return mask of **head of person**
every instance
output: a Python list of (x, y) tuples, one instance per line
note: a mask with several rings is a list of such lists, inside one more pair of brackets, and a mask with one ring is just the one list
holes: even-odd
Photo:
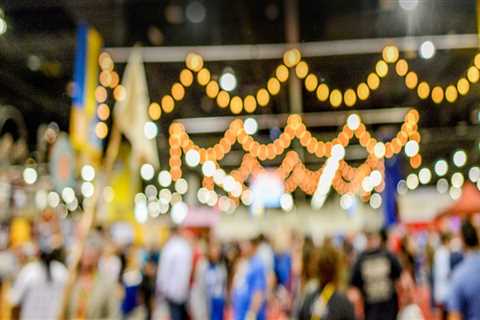
[(376, 230), (370, 230), (366, 232), (367, 242), (367, 249), (376, 249), (382, 246), (382, 238), (380, 232)]
[(470, 250), (475, 249), (479, 247), (479, 241), (478, 234), (476, 229), (470, 221), (466, 220), (462, 223), (461, 230), (462, 239), (465, 249)]
[(255, 255), (257, 248), (261, 241), (258, 236), (254, 238), (242, 241), (240, 245), (241, 249), (242, 256), (247, 257), (247, 258), (252, 256)]
[(336, 285), (338, 284), (339, 278), (341, 259), (340, 255), (337, 249), (333, 246), (328, 244), (324, 244), (316, 250), (316, 259), (312, 260), (315, 261), (317, 275), (320, 286), (324, 286), (329, 283)]
[(89, 272), (93, 271), (97, 268), (99, 260), (101, 256), (103, 247), (103, 242), (100, 236), (96, 233), (92, 233), (87, 237), (80, 263), (80, 267), (81, 271), (85, 272)]
[(452, 238), (451, 234), (447, 232), (444, 232), (440, 234), (440, 241), (442, 245), (446, 245), (445, 246), (449, 244)]
[(221, 259), (221, 244), (217, 241), (215, 240), (211, 240), (208, 245), (207, 253), (208, 257), (208, 260), (212, 263), (218, 263)]

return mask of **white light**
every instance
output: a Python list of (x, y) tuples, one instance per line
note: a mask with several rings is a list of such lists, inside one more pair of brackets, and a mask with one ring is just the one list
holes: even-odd
[(81, 186), (81, 191), (82, 195), (86, 198), (89, 198), (93, 196), (94, 192), (94, 185), (90, 182), (83, 182)]
[(198, 1), (194, 1), (192, 2), (191, 2), (187, 5), (185, 14), (188, 20), (193, 23), (200, 23), (205, 20), (206, 14), (206, 9), (204, 5), (200, 2)]
[(207, 203), (207, 202), (209, 198), (209, 190), (207, 188), (201, 187), (203, 188), (199, 188), (199, 190), (197, 192), (197, 197), (200, 203), (204, 204)]
[(59, 205), (60, 201), (60, 199), (59, 194), (53, 191), (49, 193), (47, 199), (48, 205), (53, 208), (55, 208)]
[(170, 174), (169, 171), (165, 170), (161, 170), (158, 176), (158, 181), (161, 187), (167, 187), (171, 185), (172, 179)]
[(171, 217), (174, 223), (176, 224), (180, 224), (184, 221), (186, 217), (188, 212), (188, 208), (186, 204), (182, 201), (175, 203), (172, 207), (171, 213)]
[(375, 187), (379, 186), (382, 182), (383, 178), (381, 172), (378, 170), (373, 170), (370, 174), (371, 181), (374, 187)]
[(209, 190), (209, 195), (207, 203), (208, 205), (213, 207), (217, 202), (218, 200), (218, 196), (216, 192), (212, 190), (210, 192)]
[(447, 192), (449, 187), (448, 180), (444, 178), (442, 178), (438, 180), (436, 186), (437, 190), (439, 193), (444, 194)]
[(6, 21), (2, 18), (0, 16), (0, 35), (1, 35), (5, 33), (7, 29), (7, 25)]
[(147, 199), (145, 195), (146, 194), (141, 193), (137, 193), (134, 198), (134, 203), (139, 203), (148, 201), (147, 200)]
[(73, 189), (69, 187), (67, 187), (62, 190), (62, 198), (67, 204), (73, 201), (74, 201), (75, 197), (75, 193)]
[(377, 209), (381, 207), (382, 203), (382, 198), (380, 194), (376, 193), (374, 193), (370, 198), (369, 202), (370, 206), (374, 209)]
[(159, 201), (166, 204), (169, 204), (172, 198), (172, 194), (170, 190), (168, 189), (161, 189), (159, 193)]
[(224, 180), (223, 186), (226, 192), (232, 192), (235, 186), (235, 180), (231, 175), (227, 175)]
[(473, 182), (475, 182), (479, 181), (480, 177), (480, 168), (475, 166), (475, 167), (470, 168), (468, 175), (469, 179)]
[(194, 149), (189, 149), (191, 150), (187, 151), (185, 158), (187, 165), (191, 167), (196, 167), (200, 162), (200, 155), (198, 151)]
[(407, 11), (411, 11), (415, 9), (416, 8), (418, 4), (418, 0), (399, 0), (399, 4), (402, 9)]
[(220, 86), (223, 90), (230, 91), (234, 90), (236, 88), (237, 84), (237, 80), (235, 76), (232, 72), (226, 72), (222, 74), (219, 80)]
[(149, 121), (144, 124), (144, 134), (146, 138), (150, 140), (155, 138), (158, 134), (158, 129), (155, 123)]
[(466, 164), (467, 158), (467, 156), (464, 150), (459, 150), (455, 152), (453, 156), (453, 161), (456, 167), (462, 167)]
[(143, 179), (147, 181), (152, 179), (154, 176), (155, 172), (154, 171), (154, 167), (150, 164), (146, 163), (141, 166), (140, 174)]
[(430, 169), (426, 168), (422, 168), (419, 172), (418, 174), (420, 183), (423, 184), (427, 184), (431, 181), (432, 175)]
[(160, 213), (160, 206), (161, 206), (159, 202), (157, 201), (152, 201), (148, 203), (148, 210), (150, 214), (150, 216), (154, 217), (158, 217)]
[(456, 188), (460, 188), (463, 186), (464, 182), (464, 177), (462, 173), (458, 172), (457, 172), (453, 174), (451, 178), (451, 185)]
[(67, 208), (68, 210), (73, 212), (73, 211), (77, 210), (78, 206), (78, 201), (76, 197), (73, 201), (67, 204)]
[(159, 208), (160, 214), (164, 214), (168, 212), (169, 208), (169, 204), (167, 203), (165, 203), (160, 201), (158, 202), (159, 204)]
[(291, 194), (289, 193), (284, 193), (280, 198), (280, 205), (283, 210), (287, 212), (291, 211), (293, 208), (294, 203), (293, 202), (293, 198)]
[(345, 210), (349, 210), (353, 206), (354, 202), (354, 198), (351, 194), (347, 193), (347, 194), (342, 195), (340, 199), (340, 207)]
[(422, 43), (419, 49), (420, 56), (424, 59), (429, 59), (433, 57), (434, 55), (436, 50), (434, 44), (430, 41), (426, 41)]
[(156, 187), (154, 185), (150, 184), (145, 187), (145, 193), (148, 199), (151, 200), (155, 199), (157, 196), (158, 191)]
[(202, 173), (207, 177), (211, 177), (214, 175), (216, 168), (216, 166), (214, 162), (210, 160), (206, 160), (202, 166)]
[(361, 121), (360, 117), (356, 114), (352, 114), (348, 116), (347, 121), (347, 125), (349, 129), (354, 130), (358, 129), (360, 125)]
[(372, 182), (372, 180), (370, 176), (366, 176), (362, 181), (361, 185), (363, 190), (366, 192), (371, 192), (373, 190), (374, 186)]
[(182, 201), (182, 195), (180, 193), (176, 192), (172, 193), (172, 198), (170, 202), (172, 205), (178, 202)]
[[(338, 169), (340, 159), (333, 157), (328, 158), (318, 181), (316, 189), (311, 201), (312, 208), (316, 209), (320, 209), (324, 204), (328, 194), (330, 191), (332, 183)], [(332, 155), (333, 153), (333, 147), (332, 149)]]
[(419, 153), (419, 146), (417, 142), (413, 140), (411, 140), (407, 142), (404, 149), (405, 153), (408, 157), (412, 157)]
[(458, 200), (461, 197), (462, 191), (460, 188), (457, 188), (452, 186), (449, 191), (449, 193), (450, 197), (454, 200)]
[(344, 158), (345, 154), (345, 149), (342, 145), (338, 144), (335, 144), (332, 148), (331, 153), (334, 160), (340, 160)]
[(146, 222), (148, 219), (148, 211), (147, 202), (145, 201), (139, 201), (135, 203), (134, 212), (135, 219), (140, 223), (142, 224)]
[(186, 180), (182, 178), (179, 178), (175, 183), (175, 189), (179, 194), (183, 194), (187, 193), (188, 189), (188, 184)]
[(435, 163), (434, 168), (434, 170), (437, 175), (441, 177), (447, 174), (448, 170), (448, 163), (444, 160), (439, 160)]
[(37, 180), (38, 176), (37, 171), (33, 168), (27, 167), (29, 168), (25, 168), (23, 172), (23, 177), (24, 181), (28, 184), (34, 184)]
[(244, 129), (247, 134), (252, 135), (256, 133), (258, 129), (258, 125), (256, 120), (253, 118), (247, 118), (244, 122)]
[(235, 183), (232, 192), (231, 190), (232, 196), (233, 196), (237, 198), (241, 196), (242, 190), (242, 186), (239, 182), (235, 181)]
[(225, 196), (221, 196), (218, 201), (218, 206), (220, 210), (224, 212), (228, 212), (230, 210), (231, 202), (229, 198)]
[(419, 181), (418, 176), (414, 173), (412, 173), (408, 175), (406, 180), (407, 186), (407, 188), (411, 190), (415, 190), (418, 186), (419, 185)]
[(406, 186), (406, 181), (402, 179), (402, 180), (399, 181), (397, 185), (397, 192), (402, 195), (405, 195), (408, 191), (407, 184)]
[(374, 147), (374, 153), (376, 158), (380, 159), (384, 157), (386, 149), (385, 144), (381, 142), (377, 142), (375, 146)]
[(223, 185), (226, 175), (225, 171), (222, 169), (216, 169), (213, 176), (214, 182), (215, 184), (219, 185)]
[(249, 189), (247, 189), (242, 192), (241, 199), (242, 203), (246, 206), (250, 206), (253, 202), (253, 194), (251, 190)]
[(95, 170), (93, 166), (89, 165), (84, 165), (81, 169), (81, 176), (83, 180), (88, 181), (93, 181), (95, 177)]
[(37, 208), (41, 210), (45, 209), (48, 205), (48, 195), (46, 191), (44, 190), (38, 190), (35, 195), (35, 201)]

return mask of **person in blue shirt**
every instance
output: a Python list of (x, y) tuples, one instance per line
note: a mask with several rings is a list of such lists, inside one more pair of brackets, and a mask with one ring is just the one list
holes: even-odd
[(480, 276), (480, 253), (478, 233), (474, 226), (470, 222), (466, 221), (462, 224), (461, 230), (462, 238), (464, 245), (465, 255), (464, 259), (456, 268), (453, 272), (450, 290), (448, 297), (449, 320), (473, 320), (480, 319)]
[(205, 271), (205, 279), (208, 299), (210, 320), (223, 320), (224, 314), (225, 299), (227, 283), (227, 271), (225, 265), (221, 259), (221, 246), (219, 243), (212, 240), (209, 244), (208, 251), (208, 264)]
[(253, 240), (245, 241), (241, 244), (242, 257), (236, 267), (233, 283), (232, 302), (233, 306), (234, 320), (266, 320), (266, 307), (267, 277), (265, 268), (260, 257), (257, 255), (258, 241)]

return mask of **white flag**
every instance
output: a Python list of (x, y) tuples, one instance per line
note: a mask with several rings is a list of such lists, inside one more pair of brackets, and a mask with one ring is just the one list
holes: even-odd
[(146, 162), (151, 164), (155, 167), (159, 166), (156, 142), (155, 138), (150, 140), (145, 137), (144, 130), (145, 123), (148, 121), (147, 109), (149, 105), (149, 97), (144, 66), (141, 53), (141, 48), (137, 47), (132, 49), (123, 77), (122, 84), (126, 91), (126, 95), (125, 99), (116, 102), (114, 110), (114, 115), (116, 123), (120, 131), (125, 135), (132, 145), (132, 155), (135, 157), (134, 162), (137, 166), (140, 165), (140, 161)]

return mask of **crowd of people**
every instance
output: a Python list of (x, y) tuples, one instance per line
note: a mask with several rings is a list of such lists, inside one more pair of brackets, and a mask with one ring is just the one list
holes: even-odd
[[(1, 311), (8, 305), (13, 306), (10, 316), (22, 319), (55, 319), (62, 311), (68, 319), (192, 319), (211, 320), (232, 319), (236, 320), (291, 319), (307, 320), (316, 319), (342, 320), (357, 319), (480, 319), (480, 250), (477, 226), (465, 220), (456, 232), (427, 230), (414, 234), (399, 228), (387, 231), (368, 230), (354, 234), (321, 237), (283, 231), (278, 234), (258, 235), (248, 239), (222, 241), (211, 232), (197, 233), (189, 229), (171, 226), (168, 240), (161, 246), (141, 246), (131, 243), (116, 243), (107, 228), (99, 227), (89, 233), (68, 298), (64, 299), (65, 289), (73, 273), (66, 268), (72, 258), (54, 218), (48, 222), (32, 223), (32, 241), (13, 247), (8, 240), (0, 239), (0, 273), (2, 284)], [(3, 233), (9, 225), (2, 225)]]

